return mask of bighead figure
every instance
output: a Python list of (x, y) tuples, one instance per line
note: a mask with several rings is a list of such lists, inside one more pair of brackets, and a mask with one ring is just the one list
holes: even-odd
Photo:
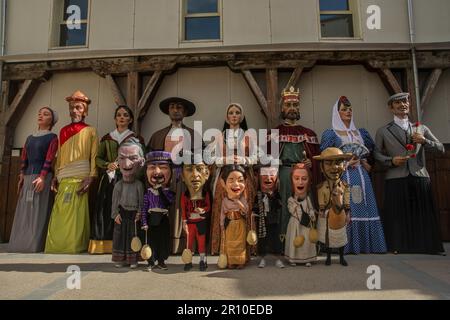
[(139, 211), (143, 204), (144, 187), (141, 181), (135, 179), (136, 172), (144, 164), (143, 151), (137, 139), (132, 138), (119, 146), (118, 153), (118, 161), (120, 170), (122, 174), (122, 180), (116, 183), (114, 187), (112, 199), (112, 217), (115, 222), (113, 237), (113, 248), (112, 261), (116, 263), (116, 267), (120, 267), (128, 265), (133, 269), (138, 267), (138, 255), (131, 246), (133, 237), (136, 236), (136, 223), (139, 219), (140, 215)]
[(152, 258), (148, 260), (149, 267), (148, 270), (158, 269), (167, 270), (165, 262), (169, 255), (169, 245), (170, 229), (168, 213), (170, 205), (174, 200), (174, 193), (168, 187), (171, 177), (171, 153), (162, 151), (154, 151), (147, 154), (146, 159), (147, 171), (146, 169), (147, 180), (150, 186), (144, 196), (144, 203), (141, 215), (142, 221), (142, 228), (149, 233), (150, 244), (153, 254)]
[(195, 242), (197, 240), (197, 246), (200, 257), (200, 271), (205, 271), (207, 267), (206, 258), (206, 246), (207, 218), (210, 212), (211, 207), (210, 202), (210, 196), (208, 192), (204, 192), (204, 186), (209, 177), (209, 169), (203, 162), (194, 164), (185, 164), (183, 167), (183, 180), (187, 187), (188, 191), (182, 194), (181, 204), (183, 227), (187, 237), (187, 247), (184, 251), (182, 257), (185, 264), (184, 270), (189, 271), (192, 267), (192, 254)]
[(348, 265), (344, 258), (344, 247), (347, 243), (347, 233), (346, 226), (350, 217), (350, 191), (348, 185), (344, 182), (340, 180), (345, 170), (345, 161), (349, 161), (353, 156), (352, 154), (345, 154), (338, 148), (331, 147), (324, 150), (321, 155), (313, 158), (321, 162), (321, 168), (326, 180), (318, 186), (318, 199), (320, 210), (320, 216), (318, 220), (319, 240), (326, 246), (327, 254), (326, 265), (331, 265), (331, 249), (335, 248), (338, 249), (340, 257), (340, 264), (344, 266)]
[(291, 179), (292, 191), (292, 195), (288, 200), (288, 209), (291, 215), (288, 225), (286, 236), (285, 249), (285, 256), (288, 260), (290, 264), (294, 266), (298, 263), (306, 264), (307, 268), (311, 266), (311, 262), (316, 261), (317, 253), (315, 244), (316, 240), (314, 236), (315, 230), (316, 215), (310, 195), (311, 183), (311, 172), (304, 163), (296, 164), (292, 169)]

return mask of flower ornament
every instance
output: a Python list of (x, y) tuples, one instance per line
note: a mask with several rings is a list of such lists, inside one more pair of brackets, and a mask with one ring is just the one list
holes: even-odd
[(409, 158), (415, 158), (416, 156), (416, 152), (415, 154), (416, 148), (417, 147), (413, 144), (407, 144), (405, 147), (405, 148), (407, 151), (407, 156), (411, 157)]

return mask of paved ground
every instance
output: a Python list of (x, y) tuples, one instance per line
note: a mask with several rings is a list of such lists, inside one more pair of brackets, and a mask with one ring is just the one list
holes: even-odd
[[(110, 256), (22, 254), (10, 254), (5, 252), (5, 245), (0, 245), (0, 299), (156, 299), (179, 300), (188, 298), (201, 300), (220, 299), (372, 299), (450, 299), (450, 243), (446, 243), (447, 256), (411, 255), (353, 255), (347, 257), (349, 267), (341, 267), (335, 259), (331, 267), (325, 267), (323, 257), (311, 268), (299, 266), (279, 269), (274, 266), (274, 260), (269, 260), (266, 269), (257, 269), (257, 260), (253, 260), (244, 270), (220, 270), (216, 268), (217, 257), (209, 257), (209, 272), (199, 272), (197, 264), (190, 273), (184, 272), (180, 257), (171, 257), (168, 262), (169, 271), (147, 272), (143, 264), (136, 270), (116, 269), (110, 261)], [(77, 265), (81, 270), (81, 290), (67, 290), (67, 280), (70, 275), (65, 272), (70, 265)], [(381, 271), (381, 290), (368, 290), (367, 285), (368, 274), (366, 269), (372, 265), (378, 265)], [(194, 256), (194, 264), (199, 261)]]

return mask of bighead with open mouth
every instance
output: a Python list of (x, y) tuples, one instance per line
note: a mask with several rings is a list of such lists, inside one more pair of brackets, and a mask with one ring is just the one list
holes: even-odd
[(157, 188), (167, 186), (170, 181), (171, 176), (171, 172), (170, 165), (168, 164), (158, 163), (160, 164), (148, 164), (147, 167), (147, 175), (148, 181), (151, 186), (156, 189)]
[(229, 199), (239, 199), (244, 191), (245, 189), (245, 178), (242, 172), (238, 171), (231, 171), (233, 172), (229, 173), (226, 179), (225, 184), (225, 188)]
[(305, 199), (309, 191), (310, 184), (311, 180), (310, 178), (310, 174), (305, 166), (298, 166), (297, 164), (297, 166), (293, 168), (292, 177), (291, 181), (292, 181), (293, 194), (294, 194), (297, 199)]
[(273, 193), (276, 189), (277, 188), (278, 172), (277, 168), (273, 167), (264, 167), (260, 169), (260, 187), (262, 192), (265, 193)]

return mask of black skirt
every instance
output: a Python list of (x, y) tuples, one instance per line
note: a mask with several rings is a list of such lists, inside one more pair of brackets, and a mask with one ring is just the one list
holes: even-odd
[(98, 191), (96, 202), (94, 214), (92, 218), (91, 235), (91, 240), (112, 240), (113, 236), (114, 222), (111, 216), (112, 196), (114, 187), (114, 183), (110, 183), (106, 174), (102, 176), (102, 177)]
[(121, 225), (115, 223), (113, 234), (113, 243), (112, 262), (122, 262), (128, 264), (137, 264), (140, 259), (140, 253), (134, 252), (131, 248), (131, 241), (135, 234), (135, 218), (138, 211), (132, 211), (126, 210), (119, 206), (119, 212), (122, 219)]
[(396, 179), (388, 179), (385, 183), (385, 193), (384, 212), (381, 217), (383, 222), (386, 240), (389, 252), (397, 251), (400, 253), (417, 253), (436, 254), (444, 251), (440, 236), (439, 221), (438, 213), (435, 206), (431, 189), (431, 180), (428, 178), (410, 176)]

